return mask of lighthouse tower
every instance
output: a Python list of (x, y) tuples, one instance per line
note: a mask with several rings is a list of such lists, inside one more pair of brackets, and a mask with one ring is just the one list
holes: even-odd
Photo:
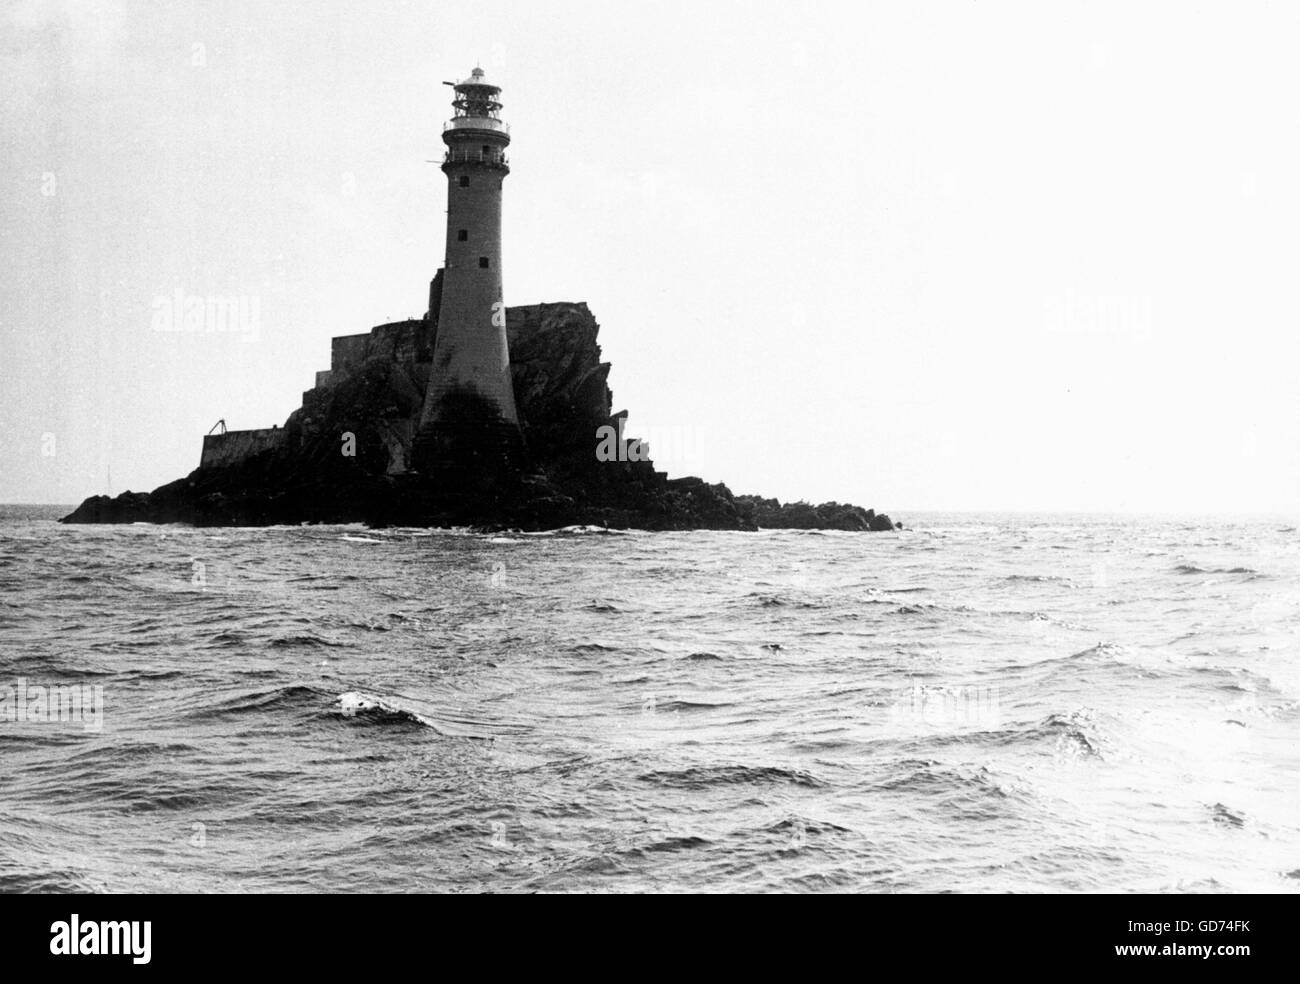
[(509, 170), (505, 151), (510, 142), (509, 128), (500, 118), (499, 87), (488, 82), (481, 68), (475, 68), (468, 79), (454, 84), (454, 117), (444, 125), (443, 140), (447, 147), (441, 168), (448, 178), (445, 261), (436, 313), (436, 329), (431, 370), (413, 452), (413, 465), (422, 473), (435, 474), (468, 470), (490, 470), (508, 460), (521, 443), (509, 358), (502, 284), (501, 249), (502, 184)]

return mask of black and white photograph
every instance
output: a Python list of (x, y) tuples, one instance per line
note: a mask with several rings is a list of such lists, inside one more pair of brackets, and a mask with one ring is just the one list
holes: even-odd
[[(21, 944), (53, 959), (148, 965), (162, 923), (112, 923), (112, 899), (293, 897), (493, 894), (975, 896), (1144, 897), (1086, 939), (1116, 965), (1202, 958), (1228, 974), (1251, 964), (1251, 925), (1232, 899), (1300, 892), (1300, 166), (1300, 6), (1272, 3), (701, 1), (3, 0), (0, 4), (0, 894), (88, 899)], [(1219, 923), (1199, 924), (1171, 900), (1216, 895)]]

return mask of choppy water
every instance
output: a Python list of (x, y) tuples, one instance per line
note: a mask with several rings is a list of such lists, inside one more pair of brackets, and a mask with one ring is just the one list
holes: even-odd
[(334, 527), (204, 530), (175, 527), (61, 527), (47, 519), (61, 511), (5, 507), (0, 514), (0, 686), (102, 686), (102, 730), (91, 721), (0, 721), (0, 890), (443, 891), (853, 890), (886, 891), (1298, 890), (1300, 878), (1300, 533), (1284, 521), (984, 516), (904, 516), (916, 529), (897, 534), (765, 533), (474, 535)]

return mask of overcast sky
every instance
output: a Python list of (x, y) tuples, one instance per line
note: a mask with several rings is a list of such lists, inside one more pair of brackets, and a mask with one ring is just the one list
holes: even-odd
[[(203, 434), (221, 417), (234, 429), (282, 424), (329, 360), (329, 338), (422, 312), (443, 245), (445, 178), (435, 166), (451, 80), (480, 64), (499, 85), (514, 138), (505, 195), (503, 271), (507, 304), (585, 299), (599, 321), (615, 400), (667, 470), (787, 499), (855, 501), (896, 515), (924, 509), (1290, 511), (1300, 508), (1300, 5), (1272, 3), (631, 3), (110, 2), (4, 2), (0, 105), (0, 502), (76, 502), (95, 492), (151, 489), (196, 467)], [(157, 319), (177, 290), (185, 297), (244, 299), (256, 332), (159, 332)]]

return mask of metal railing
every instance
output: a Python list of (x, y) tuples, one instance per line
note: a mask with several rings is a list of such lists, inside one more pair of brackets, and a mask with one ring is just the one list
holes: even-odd
[(458, 163), (477, 163), (491, 166), (508, 167), (509, 163), (507, 156), (503, 153), (489, 153), (466, 151), (455, 152), (450, 150), (444, 153), (443, 164)]

